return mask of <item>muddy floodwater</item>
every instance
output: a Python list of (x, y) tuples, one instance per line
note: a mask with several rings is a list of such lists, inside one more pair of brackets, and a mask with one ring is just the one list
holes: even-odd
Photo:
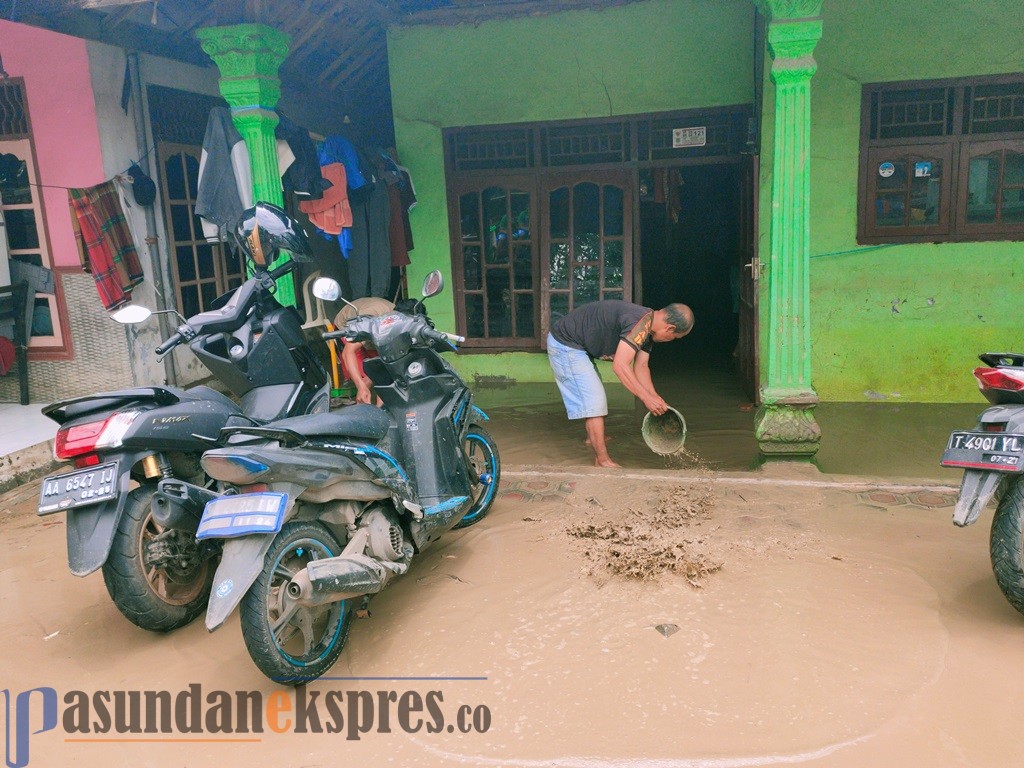
[[(922, 404), (893, 402), (821, 403), (814, 412), (822, 431), (822, 443), (814, 462), (822, 472), (895, 478), (918, 478), (959, 484), (959, 473), (940, 467), (938, 462), (951, 430), (971, 428), (987, 403), (980, 395), (976, 403), (954, 404)], [(758, 465), (759, 453), (754, 434), (755, 411), (732, 369), (730, 359), (713, 357), (711, 364), (684, 366), (677, 371), (654, 371), (655, 386), (668, 403), (682, 413), (687, 425), (686, 447), (714, 469), (746, 471)], [(493, 416), (492, 429), (501, 439), (504, 458), (509, 462), (565, 467), (587, 463), (589, 456), (580, 446), (584, 436), (582, 422), (569, 423), (554, 383), (476, 387), (477, 401)], [(642, 440), (641, 426), (646, 410), (630, 397), (612, 395), (607, 423), (610, 454), (625, 467), (659, 469), (672, 466), (671, 460), (653, 453)]]
[[(0, 496), (0, 677), (8, 698), (8, 759), (30, 746), (30, 766), (283, 766), (503, 766), (585, 768), (740, 768), (775, 765), (998, 768), (1022, 764), (1024, 619), (1005, 602), (992, 577), (988, 554), (989, 507), (974, 526), (959, 531), (949, 522), (959, 475), (936, 466), (950, 428), (969, 426), (983, 405), (824, 404), (817, 411), (824, 434), (818, 470), (786, 464), (757, 469), (752, 409), (732, 377), (707, 372), (658, 384), (665, 398), (687, 418), (689, 454), (673, 464), (647, 450), (639, 434), (643, 413), (626, 400), (613, 403), (609, 424), (612, 456), (626, 466), (619, 470), (594, 470), (580, 428), (569, 426), (553, 386), (525, 385), (477, 390), (504, 459), (502, 479), (493, 510), (481, 523), (445, 536), (354, 620), (346, 650), (328, 675), (297, 693), (261, 676), (246, 652), (236, 614), (211, 635), (199, 620), (168, 635), (152, 635), (129, 624), (112, 605), (99, 573), (78, 579), (67, 572), (64, 515), (35, 516), (38, 487), (29, 484)], [(132, 691), (184, 696), (203, 698), (198, 729), (192, 716), (126, 731), (108, 703)], [(209, 698), (248, 696), (248, 727), (239, 728), (238, 705), (210, 714)], [(43, 690), (53, 690), (58, 717), (46, 720)], [(77, 691), (92, 709), (68, 712)], [(27, 720), (18, 721), (16, 702), (26, 701)]]
[[(956, 531), (949, 522), (952, 493), (925, 489), (882, 490), (822, 484), (818, 477), (626, 471), (621, 477), (588, 468), (548, 472), (508, 468), (492, 513), (476, 526), (448, 535), (370, 605), (370, 617), (356, 619), (345, 651), (327, 678), (309, 685), (303, 695), (320, 699), (320, 725), (224, 733), (219, 731), (118, 733), (93, 710), (84, 731), (67, 730), (65, 695), (80, 690), (93, 703), (112, 691), (225, 692), (253, 692), (267, 701), (281, 687), (261, 676), (246, 653), (236, 616), (212, 635), (198, 622), (168, 635), (149, 634), (128, 624), (110, 603), (99, 574), (77, 579), (67, 572), (62, 521), (34, 517), (35, 488), (0, 497), (0, 669), (5, 687), (13, 693), (50, 687), (60, 695), (61, 715), (55, 728), (31, 736), (31, 766), (132, 766), (571, 766), (575, 768), (724, 768), (773, 765), (862, 766), (1012, 766), (1024, 761), (1018, 726), (1024, 716), (1019, 680), (1024, 664), (1024, 620), (1006, 604), (992, 580), (987, 554), (988, 510), (975, 527)], [(386, 726), (341, 706), (341, 731), (328, 733), (327, 695), (344, 702), (410, 694), (433, 697), (449, 725), (463, 705), (487, 714), (486, 730), (462, 732), (401, 729), (395, 707)], [(42, 727), (41, 694), (34, 694), (34, 728)], [(366, 732), (349, 732), (347, 722), (360, 723)]]

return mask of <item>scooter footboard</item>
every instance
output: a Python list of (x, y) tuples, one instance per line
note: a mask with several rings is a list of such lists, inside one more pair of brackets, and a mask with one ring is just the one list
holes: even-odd
[(220, 627), (237, 606), (245, 594), (262, 571), (265, 557), (277, 533), (268, 533), (235, 538), (225, 539), (221, 560), (215, 575), (206, 615), (206, 628), (211, 632)]

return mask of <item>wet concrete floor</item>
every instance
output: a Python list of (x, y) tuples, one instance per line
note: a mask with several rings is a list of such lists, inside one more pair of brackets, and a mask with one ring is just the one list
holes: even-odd
[[(969, 428), (987, 404), (979, 395), (977, 403), (933, 404), (887, 402), (821, 403), (814, 412), (822, 431), (822, 443), (814, 462), (822, 472), (895, 478), (918, 478), (959, 485), (959, 473), (939, 467), (939, 459), (951, 430)], [(686, 448), (717, 471), (748, 470), (759, 465), (759, 450), (754, 435), (755, 410), (734, 372), (731, 357), (719, 355), (699, 364), (685, 365), (674, 371), (654, 370), (654, 384), (667, 402), (683, 414), (687, 424)], [(479, 386), (474, 390), (479, 403), (493, 417), (491, 429), (499, 439), (529, 434), (532, 440), (505, 440), (513, 445), (505, 455), (508, 462), (564, 467), (587, 463), (590, 457), (580, 446), (584, 436), (582, 423), (569, 423), (555, 384), (517, 384), (507, 387)], [(659, 469), (673, 466), (670, 460), (652, 453), (642, 439), (641, 424), (646, 411), (616, 382), (606, 387), (620, 392), (611, 396), (607, 430), (612, 439), (609, 448), (613, 458), (625, 467)]]

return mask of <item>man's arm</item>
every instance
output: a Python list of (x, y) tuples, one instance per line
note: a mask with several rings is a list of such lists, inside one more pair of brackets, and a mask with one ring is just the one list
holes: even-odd
[(613, 359), (612, 366), (613, 371), (627, 389), (641, 400), (648, 409), (657, 416), (667, 411), (668, 405), (655, 391), (652, 383), (648, 365), (649, 353), (638, 351), (625, 341), (620, 340)]
[(346, 376), (355, 384), (357, 391), (356, 402), (370, 404), (372, 400), (369, 380), (362, 375), (359, 364), (358, 353), (363, 347), (362, 342), (347, 342), (343, 344), (341, 357), (343, 370)]

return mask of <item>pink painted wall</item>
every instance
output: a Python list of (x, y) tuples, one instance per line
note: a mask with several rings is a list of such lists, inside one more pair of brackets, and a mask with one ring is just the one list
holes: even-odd
[[(40, 184), (60, 187), (86, 187), (105, 181), (86, 44), (84, 40), (0, 19), (0, 37), (4, 67), (11, 76), (24, 78)], [(65, 189), (45, 187), (41, 189), (52, 257), (56, 266), (74, 266), (79, 264)]]

